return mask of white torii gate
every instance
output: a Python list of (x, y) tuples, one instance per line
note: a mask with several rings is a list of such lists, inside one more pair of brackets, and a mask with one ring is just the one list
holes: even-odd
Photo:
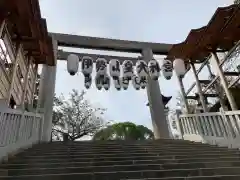
[[(81, 48), (103, 50), (126, 52), (137, 53), (141, 53), (143, 59), (147, 62), (153, 59), (153, 54), (162, 55), (166, 55), (172, 46), (171, 44), (152, 43), (144, 42), (130, 41), (111, 39), (91, 37), (73, 35), (54, 33), (50, 33), (53, 39), (53, 45), (55, 60), (66, 60), (70, 53), (60, 50), (58, 50), (58, 46), (67, 47)], [(42, 138), (48, 142), (52, 126), (52, 112), (53, 100), (55, 88), (56, 70), (56, 66), (51, 66), (43, 65), (42, 73), (41, 78), (39, 97), (39, 107), (41, 111), (45, 113), (45, 121), (44, 125), (45, 137)], [(156, 139), (163, 138), (170, 138), (168, 125), (165, 114), (164, 110), (164, 106), (162, 100), (159, 83), (153, 80), (149, 76), (147, 87), (147, 93), (149, 104), (153, 128), (154, 135)], [(103, 57), (108, 61), (111, 59), (117, 59), (121, 62), (127, 59), (132, 60), (134, 64), (139, 59), (135, 58), (127, 57), (111, 56), (94, 54), (78, 53), (74, 53), (81, 58), (84, 56), (89, 56), (96, 60), (99, 57)]]

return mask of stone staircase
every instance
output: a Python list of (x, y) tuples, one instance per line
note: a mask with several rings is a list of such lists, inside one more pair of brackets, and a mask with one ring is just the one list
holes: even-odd
[(240, 180), (240, 153), (238, 149), (228, 149), (226, 148), (180, 140), (162, 140), (148, 141), (116, 141), (94, 142), (90, 141), (86, 142), (70, 142), (66, 143), (60, 142), (55, 142), (44, 144), (39, 144), (16, 155), (16, 156), (9, 158), (8, 162), (3, 162), (0, 166), (0, 179), (29, 180), (117, 180), (150, 179), (155, 180), (159, 179), (172, 180), (209, 180), (215, 179)]

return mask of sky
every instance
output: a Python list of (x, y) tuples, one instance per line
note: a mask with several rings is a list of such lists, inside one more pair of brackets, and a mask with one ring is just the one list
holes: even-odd
[[(129, 40), (140, 41), (164, 43), (179, 43), (185, 40), (186, 37), (191, 29), (199, 28), (207, 24), (217, 7), (230, 5), (231, 0), (137, 0), (47, 0), (40, 0), (41, 12), (43, 17), (47, 19), (48, 30), (52, 32), (81, 35)], [(118, 122), (129, 121), (152, 128), (149, 109), (146, 105), (147, 101), (146, 90), (136, 91), (130, 86), (127, 91), (116, 91), (113, 86), (109, 91), (99, 91), (93, 86), (87, 93), (87, 99), (95, 106), (107, 108), (105, 116), (106, 120), (112, 120)], [(76, 76), (70, 76), (67, 71), (66, 66), (66, 62), (58, 60), (56, 86), (56, 95), (62, 94), (66, 96), (70, 93), (72, 89), (76, 89), (80, 91), (84, 89), (83, 75), (79, 72)], [(172, 97), (169, 107), (174, 110), (179, 89), (175, 74), (171, 80), (166, 80), (161, 76), (159, 80), (161, 90), (163, 95)], [(66, 49), (75, 52), (84, 52), (104, 54), (130, 56), (123, 53), (105, 52), (86, 50)], [(186, 88), (190, 86), (193, 81), (193, 77), (190, 71), (184, 79), (184, 84)], [(207, 77), (206, 69), (199, 77)], [(131, 54), (131, 56), (137, 56), (137, 54)], [(160, 60), (164, 57), (156, 57)]]

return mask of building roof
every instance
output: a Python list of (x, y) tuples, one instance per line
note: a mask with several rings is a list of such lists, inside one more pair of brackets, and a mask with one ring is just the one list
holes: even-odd
[(167, 59), (172, 60), (176, 58), (180, 58), (184, 60), (189, 61), (195, 62), (200, 61), (200, 62), (204, 60), (209, 56), (211, 52), (224, 51), (229, 51), (240, 39), (240, 5), (235, 4), (227, 7), (219, 7), (215, 12), (208, 24), (198, 29), (192, 29), (189, 33), (187, 37), (184, 42), (177, 44), (173, 45), (168, 54)]
[(22, 43), (25, 51), (30, 55), (34, 57), (34, 61), (38, 64), (42, 64), (55, 65), (53, 56), (52, 41), (50, 35), (49, 37), (45, 18), (41, 18), (40, 8), (38, 0), (3, 0), (0, 4), (0, 19), (5, 19), (7, 24), (8, 30), (12, 38), (13, 42), (18, 42)]

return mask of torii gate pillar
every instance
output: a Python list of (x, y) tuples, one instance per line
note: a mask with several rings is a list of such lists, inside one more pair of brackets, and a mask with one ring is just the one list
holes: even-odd
[[(42, 67), (42, 71), (41, 76), (39, 93), (38, 108), (39, 112), (44, 114), (43, 122), (42, 123), (41, 127), (42, 129), (40, 131), (41, 141), (45, 142), (49, 142), (51, 139), (52, 125), (53, 107), (53, 103), (55, 91), (55, 87), (56, 73), (57, 65), (53, 66), (49, 66), (44, 64)], [(54, 53), (55, 63), (56, 65), (57, 57), (57, 41), (53, 39), (53, 47)]]
[[(164, 109), (164, 104), (163, 106), (162, 98), (160, 90), (159, 82), (153, 80), (149, 77), (148, 76), (147, 93), (148, 97), (149, 105), (151, 116), (153, 128), (154, 135), (155, 139), (169, 139), (170, 137), (170, 135), (167, 120)], [(153, 54), (151, 49), (147, 49), (147, 48), (142, 51), (142, 55), (143, 59), (147, 62), (153, 59)]]

